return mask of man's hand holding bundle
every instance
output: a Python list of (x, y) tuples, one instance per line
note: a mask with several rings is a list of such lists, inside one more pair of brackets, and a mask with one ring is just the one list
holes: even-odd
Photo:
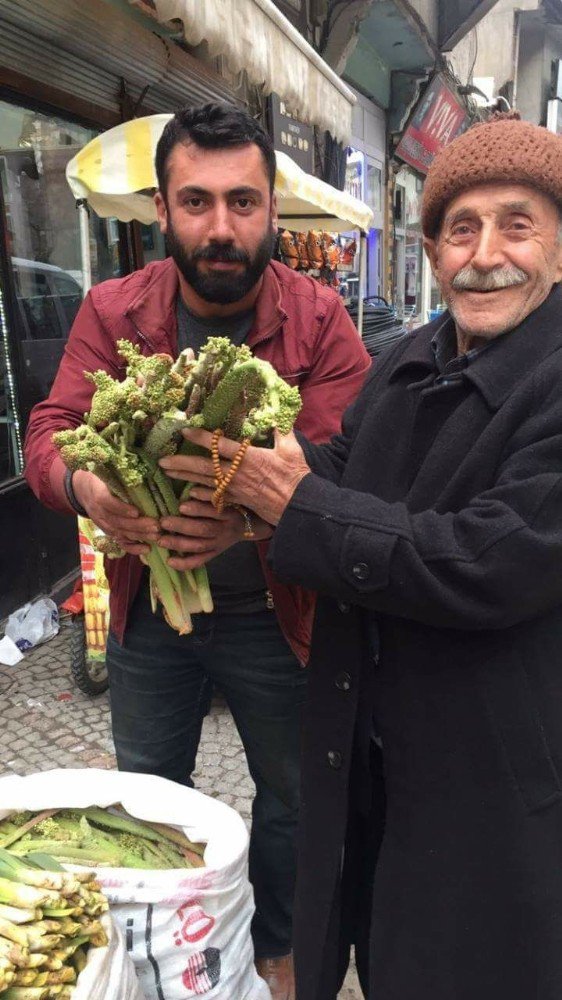
[[(225, 499), (228, 504), (239, 505), (252, 511), (270, 525), (277, 525), (298, 484), (310, 471), (301, 448), (293, 432), (284, 435), (276, 431), (274, 448), (248, 447), (234, 477), (230, 480)], [(169, 477), (199, 484), (191, 492), (191, 499), (210, 502), (216, 485), (212, 459), (203, 457), (176, 455), (160, 459), (160, 464)], [(232, 462), (240, 448), (240, 442), (221, 437), (218, 441), (218, 449), (221, 460), (221, 471), (224, 477), (228, 475)], [(212, 434), (206, 431), (189, 429), (183, 432), (186, 439), (197, 445), (210, 449), (212, 444)]]

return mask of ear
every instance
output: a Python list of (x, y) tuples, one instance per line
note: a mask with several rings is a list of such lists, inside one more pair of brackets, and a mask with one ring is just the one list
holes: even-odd
[(437, 241), (428, 237), (423, 237), (423, 246), (430, 263), (431, 269), (436, 279), (438, 275), (438, 256)]
[(270, 215), (271, 225), (273, 233), (276, 233), (279, 224), (278, 213), (278, 209), (277, 196), (274, 191), (271, 198), (271, 202)]
[(167, 233), (168, 221), (168, 216), (166, 203), (163, 196), (159, 190), (157, 190), (154, 195), (154, 201), (157, 213), (157, 219), (161, 233), (165, 235)]

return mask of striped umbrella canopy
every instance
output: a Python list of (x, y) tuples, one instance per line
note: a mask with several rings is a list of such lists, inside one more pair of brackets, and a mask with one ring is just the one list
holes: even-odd
[[(76, 199), (87, 202), (100, 217), (116, 217), (125, 223), (134, 219), (146, 224), (154, 223), (156, 215), (152, 194), (157, 185), (154, 163), (155, 149), (161, 133), (172, 114), (159, 114), (132, 120), (110, 129), (92, 140), (69, 161), (66, 170), (67, 180)], [(368, 231), (374, 214), (367, 205), (345, 192), (341, 192), (304, 171), (284, 152), (278, 150), (276, 185), (281, 224), (288, 228), (300, 230), (322, 226), (332, 231), (344, 231), (357, 228)]]

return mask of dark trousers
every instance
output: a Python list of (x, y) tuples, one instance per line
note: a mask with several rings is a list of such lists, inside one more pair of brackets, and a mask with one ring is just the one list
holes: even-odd
[(233, 615), (196, 615), (193, 634), (181, 637), (157, 614), (153, 614), (144, 589), (135, 601), (122, 647), (110, 633), (107, 650), (113, 733), (119, 769), (156, 774), (191, 786), (203, 717), (208, 707), (211, 685), (215, 682), (228, 702), (245, 750), (249, 768), (256, 790), (253, 806), (248, 870), (254, 890), (256, 910), (252, 928), (256, 957), (277, 957), (291, 950), (292, 910), (296, 861), (296, 835), (299, 789), (300, 724), (307, 672), (301, 667), (282, 634), (273, 611)]

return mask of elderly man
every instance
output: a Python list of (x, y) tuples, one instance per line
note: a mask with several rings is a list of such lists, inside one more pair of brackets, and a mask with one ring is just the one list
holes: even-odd
[[(379, 1000), (559, 1000), (562, 995), (562, 315), (560, 213), (562, 198), (562, 138), (528, 123), (503, 116), (465, 132), (438, 156), (424, 185), (423, 220), (426, 248), (449, 312), (395, 346), (379, 362), (354, 406), (346, 412), (343, 433), (323, 447), (281, 436), (271, 451), (250, 448), (231, 486), (231, 500), (250, 506), (275, 527), (269, 558), (277, 576), (322, 592), (315, 619), (308, 695), (295, 939), (298, 1000), (333, 1000), (337, 991), (338, 942), (354, 933), (350, 898), (365, 904), (373, 877), (368, 998)], [(206, 485), (212, 481), (208, 461), (173, 459), (165, 465)], [(219, 447), (227, 468), (238, 446), (223, 439)], [(356, 941), (365, 936), (365, 920), (354, 928)], [(210, 436), (199, 433), (191, 438), (207, 445)]]

